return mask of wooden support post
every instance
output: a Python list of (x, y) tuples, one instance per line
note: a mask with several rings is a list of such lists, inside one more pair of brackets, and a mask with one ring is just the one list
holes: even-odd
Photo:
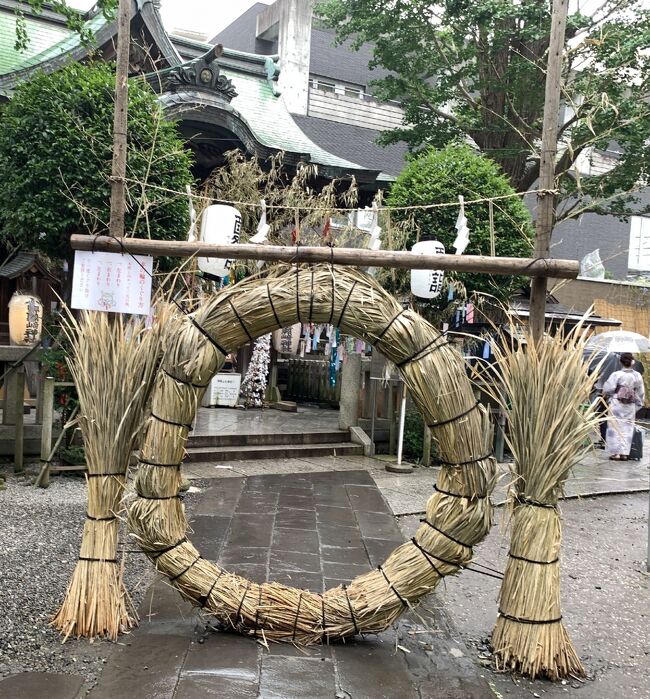
[(42, 465), (42, 474), (39, 478), (38, 486), (45, 488), (49, 486), (49, 461), (52, 444), (52, 433), (54, 414), (54, 396), (55, 380), (51, 377), (46, 377), (43, 381), (41, 386), (42, 394), (42, 411), (41, 440), (40, 457)]
[(111, 198), (110, 221), (109, 227), (111, 236), (121, 238), (124, 234), (126, 162), (127, 156), (128, 81), (130, 32), (130, 22), (131, 0), (119, 0), (118, 13), (117, 56), (114, 117), (113, 132), (113, 153), (111, 183)]
[(425, 423), (423, 429), (423, 451), (422, 462), (423, 466), (428, 467), (431, 465), (431, 443), (432, 435), (431, 430)]
[(396, 412), (395, 403), (396, 391), (394, 390), (393, 381), (390, 381), (388, 393), (388, 409), (389, 431), (389, 454), (392, 455), (395, 453), (396, 445)]
[[(561, 85), (562, 57), (565, 41), (565, 32), (568, 7), (568, 0), (553, 0), (552, 21), (547, 65), (540, 173), (537, 216), (534, 254), (538, 258), (548, 258), (550, 251), (550, 243), (555, 217), (555, 165), (557, 150), (557, 139)], [(531, 280), (530, 325), (533, 338), (538, 341), (544, 334), (547, 281), (546, 276), (536, 276)]]
[(273, 262), (302, 263), (322, 263), (363, 267), (373, 267), (411, 269), (435, 269), (452, 270), (462, 273), (481, 273), (501, 275), (545, 276), (556, 278), (576, 278), (579, 272), (579, 262), (574, 260), (517, 258), (462, 255), (420, 255), (409, 252), (384, 250), (374, 251), (355, 248), (335, 248), (308, 246), (281, 246), (242, 244), (232, 245), (217, 245), (200, 242), (168, 241), (129, 237), (119, 241), (109, 237), (75, 234), (69, 239), (74, 250), (90, 250), (110, 252), (128, 252), (133, 254), (160, 255), (175, 257), (189, 257), (194, 256), (262, 260)]
[(24, 366), (22, 365), (15, 369), (15, 387), (16, 391), (15, 396), (15, 435), (14, 458), (14, 473), (22, 473), (24, 470), (24, 395), (25, 379)]

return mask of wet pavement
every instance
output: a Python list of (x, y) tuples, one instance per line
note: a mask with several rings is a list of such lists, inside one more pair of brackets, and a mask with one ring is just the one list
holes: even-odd
[[(252, 639), (221, 631), (207, 631), (204, 620), (162, 579), (152, 586), (141, 609), (142, 626), (118, 641), (91, 698), (130, 697), (182, 699), (198, 697), (376, 699), (389, 696), (407, 699), (549, 695), (580, 690), (582, 696), (608, 698), (618, 682), (625, 696), (650, 696), (646, 681), (637, 677), (647, 665), (648, 575), (643, 571), (647, 530), (647, 492), (650, 444), (647, 440), (642, 462), (610, 462), (603, 451), (593, 450), (576, 468), (565, 489), (570, 500), (561, 506), (569, 523), (563, 550), (568, 563), (563, 568), (567, 623), (591, 678), (605, 678), (604, 683), (533, 683), (494, 675), (486, 666), (482, 644), (494, 622), (499, 581), (468, 573), (447, 580), (412, 616), (405, 616), (395, 629), (344, 644), (302, 649), (277, 644), (266, 648)], [(348, 580), (378, 563), (411, 532), (430, 495), (437, 468), (418, 468), (406, 476), (386, 472), (386, 458), (331, 457), (184, 464), (183, 471), (200, 490), (191, 509), (191, 538), (204, 556), (257, 581), (274, 580), (316, 591)], [(195, 433), (291, 433), (337, 430), (337, 411), (303, 408), (296, 414), (268, 411), (200, 409)], [(72, 699), (82, 696), (77, 677), (25, 672), (0, 682), (0, 698), (40, 697)], [(504, 565), (507, 536), (495, 526), (484, 545), (476, 548), (477, 560), (498, 568)], [(502, 474), (493, 498), (496, 503), (504, 501), (508, 482), (507, 465), (501, 465)], [(587, 498), (590, 494), (627, 493), (609, 498)]]
[[(431, 600), (388, 632), (331, 645), (299, 648), (286, 644), (269, 645), (223, 631), (205, 631), (204, 620), (162, 580), (153, 586), (143, 605), (141, 627), (120, 642), (90, 697), (94, 699), (132, 698), (145, 699), (196, 699), (204, 697), (279, 699), (362, 699), (444, 697), (455, 699), (487, 699), (494, 696), (462, 645), (452, 637), (445, 614)], [(193, 542), (205, 556), (238, 573), (258, 582), (269, 580), (318, 591), (344, 583), (382, 562), (404, 539), (385, 501), (367, 471), (351, 471), (230, 478), (211, 483), (200, 495), (190, 522)]]
[(294, 413), (271, 409), (213, 408), (200, 408), (197, 413), (192, 434), (199, 436), (209, 434), (250, 434), (328, 432), (339, 428), (339, 414), (338, 410), (324, 408), (299, 406), (298, 412)]

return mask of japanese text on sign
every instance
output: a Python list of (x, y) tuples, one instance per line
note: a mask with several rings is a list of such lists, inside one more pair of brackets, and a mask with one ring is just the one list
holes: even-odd
[(145, 315), (150, 313), (153, 258), (144, 256), (134, 256), (115, 253), (75, 251), (71, 304), (72, 308)]

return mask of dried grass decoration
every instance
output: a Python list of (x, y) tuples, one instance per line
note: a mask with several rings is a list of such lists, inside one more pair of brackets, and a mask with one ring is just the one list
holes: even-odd
[[(135, 484), (137, 497), (128, 509), (128, 526), (144, 551), (182, 596), (235, 630), (268, 640), (308, 644), (386, 629), (406, 609), (430, 592), (443, 576), (458, 573), (472, 559), (472, 547), (483, 539), (491, 526), (490, 494), (495, 482), (495, 462), (491, 455), (489, 416), (476, 402), (462, 356), (428, 323), (412, 311), (405, 310), (369, 276), (351, 269), (325, 266), (282, 268), (270, 276), (246, 280), (219, 293), (189, 319), (178, 314), (167, 323), (163, 361), (152, 396), (152, 415), (146, 427)], [(409, 392), (437, 439), (437, 449), (444, 463), (426, 509), (426, 517), (413, 539), (397, 548), (382, 566), (356, 578), (347, 587), (339, 586), (323, 593), (301, 590), (276, 583), (257, 584), (225, 570), (203, 558), (186, 537), (187, 523), (179, 496), (180, 469), (186, 437), (203, 389), (229, 352), (258, 337), (297, 322), (331, 323), (377, 347), (398, 366)]]
[(159, 329), (164, 326), (164, 318), (151, 329), (145, 329), (142, 321), (121, 316), (110, 317), (107, 313), (84, 312), (78, 322), (70, 315), (62, 324), (72, 348), (68, 363), (78, 392), (80, 411), (79, 424), (83, 438), (87, 465), (88, 504), (79, 557), (63, 602), (52, 623), (67, 639), (70, 635), (116, 639), (120, 631), (133, 627), (137, 621), (137, 615), (123, 584), (123, 569), (117, 558), (118, 520), (129, 461), (138, 432), (142, 425), (144, 408), (150, 394), (159, 355)]
[(599, 421), (588, 401), (594, 378), (588, 375), (588, 364), (582, 360), (586, 340), (584, 330), (579, 326), (566, 334), (561, 331), (535, 344), (528, 334), (526, 344), (514, 350), (511, 337), (494, 348), (502, 391), (493, 393), (508, 417), (509, 431), (506, 438), (514, 458), (512, 469), (513, 482), (509, 493), (512, 516), (509, 557), (499, 596), (499, 615), (491, 639), (498, 664), (507, 669), (519, 671), (531, 677), (545, 676), (553, 680), (571, 675), (585, 675), (562, 621), (560, 602), (560, 580), (559, 559), (561, 539), (561, 523), (557, 503), (571, 469), (585, 454), (591, 443), (589, 437)]

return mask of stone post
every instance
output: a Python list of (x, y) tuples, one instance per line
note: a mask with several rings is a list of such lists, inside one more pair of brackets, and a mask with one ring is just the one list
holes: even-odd
[(339, 428), (345, 430), (358, 425), (358, 407), (361, 388), (361, 355), (356, 353), (348, 355), (347, 361), (343, 365), (341, 379), (341, 389), (339, 405)]

